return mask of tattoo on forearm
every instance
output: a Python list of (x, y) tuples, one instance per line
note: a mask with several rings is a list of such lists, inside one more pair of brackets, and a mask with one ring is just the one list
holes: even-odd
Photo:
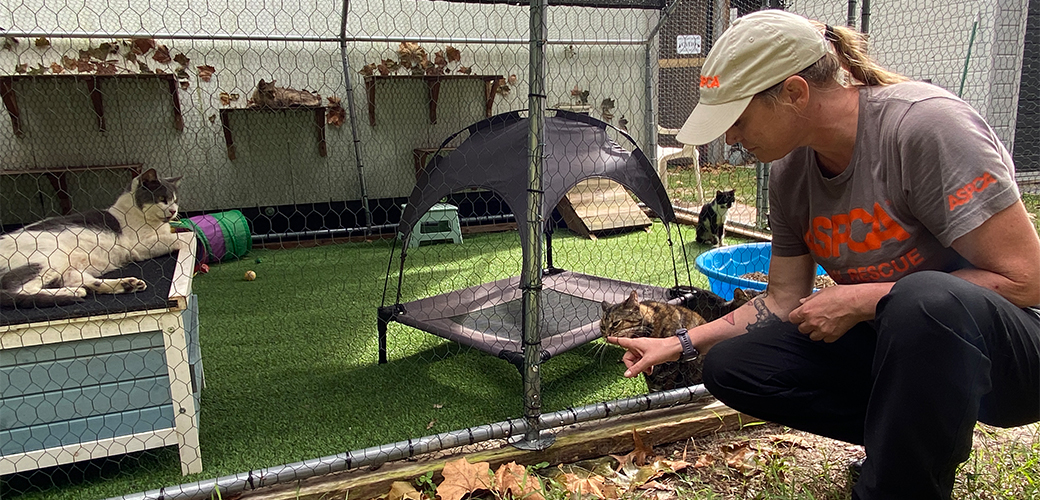
[(756, 310), (756, 314), (754, 322), (748, 324), (746, 331), (750, 333), (757, 331), (773, 329), (779, 326), (782, 322), (776, 314), (768, 309), (765, 303), (766, 294), (764, 293), (752, 299), (752, 303)]
[(731, 312), (722, 318), (731, 325), (735, 325), (735, 312)]

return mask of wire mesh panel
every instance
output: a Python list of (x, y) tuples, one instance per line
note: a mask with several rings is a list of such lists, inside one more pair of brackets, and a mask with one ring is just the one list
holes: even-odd
[[(0, 496), (7, 498), (103, 498), (194, 483), (182, 497), (210, 497), (213, 477), (236, 491), (404, 457), (434, 441), (457, 444), (477, 436), (515, 437), (531, 429), (532, 401), (545, 414), (689, 384), (622, 377), (621, 350), (599, 340), (604, 312), (636, 299), (687, 306), (709, 321), (741, 300), (730, 285), (755, 288), (759, 252), (737, 245), (768, 230), (768, 168), (739, 145), (683, 146), (673, 138), (697, 102), (704, 56), (733, 19), (763, 7), (782, 7), (833, 24), (854, 24), (870, 34), (874, 54), (885, 66), (960, 94), (989, 120), (1024, 172), (1034, 171), (1035, 27), (1022, 6), (934, 2), (854, 4), (815, 2), (580, 0), (547, 3), (545, 35), (532, 37), (532, 6), (519, 2), (371, 1), (246, 2), (148, 1), (131, 4), (22, 0), (1, 6), (0, 95), (6, 112), (0, 126), (0, 283), (67, 289), (56, 307), (13, 293), (0, 311)], [(717, 199), (731, 208), (722, 249), (695, 240), (702, 205)], [(83, 289), (69, 272), (84, 246), (98, 249), (89, 259), (120, 264)], [(544, 329), (531, 356), (524, 324)], [(537, 392), (531, 389), (531, 358), (538, 369)], [(437, 172), (456, 167), (453, 183)]]

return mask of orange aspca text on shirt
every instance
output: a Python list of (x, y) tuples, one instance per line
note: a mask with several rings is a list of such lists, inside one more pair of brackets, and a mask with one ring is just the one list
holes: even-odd
[[(814, 217), (804, 237), (806, 243), (812, 253), (820, 258), (840, 258), (842, 245), (852, 252), (861, 253), (879, 249), (884, 241), (892, 239), (899, 241), (905, 240), (911, 236), (900, 224), (891, 218), (878, 202), (874, 202), (873, 214), (862, 208), (856, 208), (845, 214), (836, 214), (829, 217), (821, 216)], [(851, 238), (853, 224), (869, 225), (869, 231), (858, 241)]]
[(716, 74), (715, 76), (701, 76), (700, 81), (700, 88), (719, 88), (719, 78)]
[(985, 190), (987, 187), (996, 182), (989, 172), (987, 172), (969, 182), (948, 196), (949, 210), (952, 211), (959, 206), (969, 203), (973, 198), (975, 193)]

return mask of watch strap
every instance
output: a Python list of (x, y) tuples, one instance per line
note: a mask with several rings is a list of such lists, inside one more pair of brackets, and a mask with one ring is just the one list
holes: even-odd
[(700, 354), (698, 350), (693, 345), (688, 336), (688, 330), (683, 328), (676, 331), (676, 335), (679, 339), (682, 349), (682, 354), (679, 361), (690, 361), (697, 358)]

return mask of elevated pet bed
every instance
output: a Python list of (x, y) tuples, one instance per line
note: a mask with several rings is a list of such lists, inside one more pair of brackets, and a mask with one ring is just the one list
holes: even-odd
[[(557, 110), (555, 116), (546, 116), (544, 126), (543, 198), (539, 213), (545, 224), (548, 267), (543, 273), (540, 322), (543, 360), (598, 338), (602, 301), (619, 303), (636, 289), (642, 299), (679, 302), (700, 291), (678, 285), (678, 272), (674, 289), (608, 279), (552, 267), (551, 215), (554, 208), (571, 188), (590, 177), (614, 180), (630, 190), (665, 222), (666, 231), (675, 218), (668, 195), (653, 165), (640, 149), (626, 150), (607, 134), (608, 123), (583, 115)], [(519, 229), (527, 227), (528, 118), (516, 111), (485, 119), (445, 139), (442, 148), (465, 131), (470, 136), (446, 156), (437, 155), (421, 172), (399, 222), (401, 241), (407, 242), (417, 219), (446, 195), (469, 187), (489, 190), (501, 197), (511, 208)], [(523, 357), (520, 277), (512, 277), (406, 303), (400, 303), (403, 273), (408, 248), (402, 245), (396, 304), (379, 307), (379, 363), (387, 362), (386, 339), (388, 322), (395, 321), (470, 346), (522, 366)], [(520, 230), (522, 248), (530, 248), (527, 232)], [(636, 144), (628, 134), (615, 128), (615, 133)]]

